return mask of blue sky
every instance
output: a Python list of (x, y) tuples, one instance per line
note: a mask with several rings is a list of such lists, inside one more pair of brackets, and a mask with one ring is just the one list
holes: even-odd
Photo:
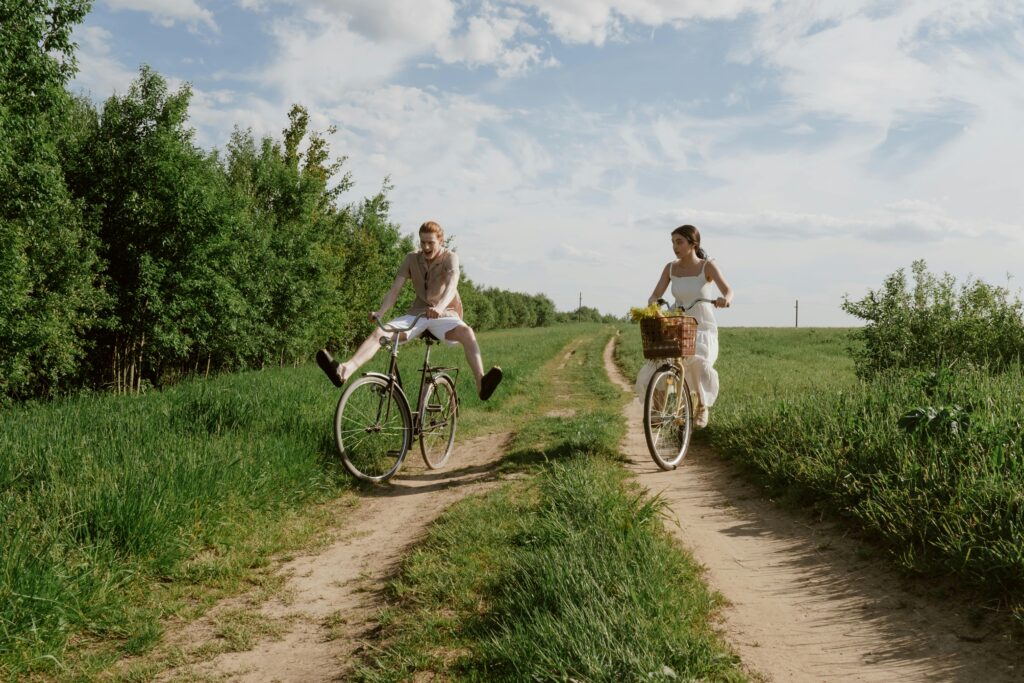
[(393, 218), (410, 234), (426, 219), (438, 220), (454, 238), (467, 274), (478, 283), (551, 296), (561, 310), (574, 308), (582, 291), (584, 303), (615, 314), (644, 303), (671, 253), (668, 233), (679, 224), (692, 223), (736, 292), (735, 306), (718, 317), (722, 325), (790, 325), (798, 298), (802, 325), (854, 325), (839, 308), (844, 293), (858, 298), (893, 271), (923, 257), (932, 269), (1020, 289), (1024, 268), (1024, 204), (1024, 3), (1017, 1), (606, 0), (98, 0), (78, 31), (80, 72), (72, 86), (98, 100), (125, 91), (143, 62), (195, 91), (190, 111), (198, 145), (223, 148), (234, 125), (279, 137), (292, 102), (304, 104), (318, 129), (337, 128), (329, 140), (357, 181), (349, 200), (372, 194), (390, 177)]

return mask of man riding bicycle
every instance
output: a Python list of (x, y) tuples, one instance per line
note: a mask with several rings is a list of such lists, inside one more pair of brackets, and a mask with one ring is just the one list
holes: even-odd
[[(381, 319), (393, 307), (406, 281), (411, 279), (415, 293), (415, 300), (406, 314), (388, 324), (405, 329), (401, 341), (411, 340), (426, 332), (450, 345), (462, 344), (468, 364), (475, 377), (478, 395), (484, 401), (490, 397), (502, 379), (502, 370), (495, 365), (485, 375), (480, 349), (473, 330), (462, 319), (462, 304), (457, 289), (460, 272), (458, 255), (445, 247), (443, 229), (435, 221), (427, 221), (419, 228), (420, 250), (406, 256), (390, 289), (385, 295), (379, 310), (370, 313), (370, 319)], [(337, 387), (341, 387), (359, 368), (373, 357), (379, 347), (384, 332), (377, 327), (348, 361), (339, 364), (326, 349), (320, 349), (316, 356), (318, 365)]]

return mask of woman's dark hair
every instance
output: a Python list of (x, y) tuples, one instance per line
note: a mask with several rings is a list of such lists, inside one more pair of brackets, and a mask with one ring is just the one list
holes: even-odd
[(707, 255), (700, 245), (701, 239), (699, 231), (695, 226), (687, 224), (679, 227), (672, 231), (671, 235), (680, 235), (695, 247), (696, 255), (701, 259), (707, 259)]

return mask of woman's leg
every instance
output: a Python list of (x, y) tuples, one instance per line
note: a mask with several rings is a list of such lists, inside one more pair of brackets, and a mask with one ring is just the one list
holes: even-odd
[(707, 425), (708, 418), (710, 365), (703, 356), (694, 356), (686, 359), (684, 363), (685, 379), (690, 391), (695, 424), (699, 429)]

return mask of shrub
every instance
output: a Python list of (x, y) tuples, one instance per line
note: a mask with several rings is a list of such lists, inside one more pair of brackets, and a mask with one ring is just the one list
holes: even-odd
[(1007, 289), (972, 279), (958, 286), (954, 278), (947, 273), (940, 277), (928, 272), (924, 260), (912, 263), (913, 286), (909, 288), (906, 273), (901, 268), (886, 279), (879, 290), (872, 290), (860, 301), (852, 301), (847, 296), (841, 308), (868, 323), (855, 334), (863, 343), (852, 349), (858, 376), (866, 379), (888, 370), (905, 368), (934, 369), (960, 364), (982, 366), (999, 371), (1024, 356), (1024, 304)]

